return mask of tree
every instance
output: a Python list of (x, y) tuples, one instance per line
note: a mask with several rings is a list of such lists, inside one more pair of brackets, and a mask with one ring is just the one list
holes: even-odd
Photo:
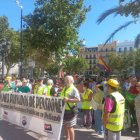
[(1, 18), (0, 16), (0, 39), (4, 38), (7, 30), (9, 27), (8, 18), (6, 16), (2, 16)]
[(137, 68), (137, 64), (139, 63), (136, 63), (138, 58), (138, 56), (136, 56), (135, 52), (131, 52), (131, 55), (130, 53), (126, 53), (115, 55), (110, 54), (109, 56), (109, 60), (108, 58), (109, 62), (108, 63), (113, 73), (113, 74), (124, 75), (128, 75), (131, 71), (132, 73), (133, 66), (134, 68), (134, 62)]
[(5, 64), (7, 71), (6, 75), (8, 75), (11, 68), (13, 68), (19, 61), (19, 33), (14, 31), (13, 29), (8, 29), (7, 34), (6, 32), (7, 36), (7, 40), (8, 39), (10, 43), (10, 47), (8, 51), (7, 52), (5, 59)]
[(10, 47), (8, 51), (6, 51), (5, 61), (5, 65), (7, 69), (7, 74), (8, 74), (10, 69), (15, 66), (15, 64), (19, 63), (18, 62), (19, 54), (19, 33), (14, 31), (12, 28), (9, 28), (8, 18), (6, 16), (2, 16), (1, 18), (0, 16), (0, 29), (1, 33), (0, 35), (0, 39), (5, 39), (7, 43), (8, 41), (10, 44), (10, 46), (8, 47)]
[(112, 9), (107, 10), (103, 13), (100, 16), (97, 21), (98, 25), (99, 24), (106, 19), (109, 15), (114, 14), (116, 17), (116, 15), (127, 16), (131, 15), (134, 19), (134, 20), (126, 22), (125, 24), (119, 27), (112, 33), (111, 34), (107, 40), (105, 41), (104, 45), (113, 38), (115, 34), (119, 32), (121, 30), (125, 28), (134, 23), (137, 23), (139, 21), (140, 11), (140, 1), (138, 0), (130, 0), (128, 3), (128, 0), (119, 0), (119, 5), (116, 7), (110, 8)]
[(88, 64), (86, 60), (83, 58), (78, 58), (71, 56), (66, 58), (65, 58), (63, 62), (64, 70), (65, 71), (70, 74), (78, 73), (83, 72), (88, 68)]
[(49, 74), (50, 75), (57, 75), (59, 71), (59, 67), (57, 63), (50, 63), (46, 69), (46, 70)]
[(26, 40), (28, 43), (28, 47), (44, 49), (44, 50), (48, 55), (48, 51), (49, 52), (54, 55), (54, 54), (57, 56), (61, 56), (67, 50), (72, 48), (77, 45), (76, 44), (78, 39), (78, 30), (83, 21), (85, 20), (86, 14), (89, 11), (90, 7), (86, 8), (87, 7), (83, 6), (83, 0), (36, 0), (35, 7), (33, 14), (28, 15), (24, 18), (25, 20), (25, 32)]

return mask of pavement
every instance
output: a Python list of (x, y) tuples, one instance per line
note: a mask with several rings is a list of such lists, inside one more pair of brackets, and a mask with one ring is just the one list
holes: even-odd
[[(8, 122), (2, 121), (4, 120), (0, 120), (0, 140), (51, 140), (31, 131), (24, 129), (18, 126), (12, 124)], [(82, 121), (82, 115), (80, 114), (78, 118), (78, 122), (76, 126), (75, 127), (75, 140), (103, 140), (103, 135), (102, 137), (97, 135), (94, 129), (88, 129), (84, 127), (81, 127)], [(134, 138), (138, 136), (138, 128), (135, 124), (134, 126), (128, 129), (122, 131), (122, 135), (121, 140), (134, 140)], [(63, 129), (62, 128), (61, 139), (59, 140), (66, 140), (66, 137)]]
[[(103, 140), (103, 136), (101, 136), (97, 135), (96, 131), (95, 133), (94, 124), (92, 129), (88, 129), (84, 127), (81, 127), (82, 123), (82, 115), (81, 113), (78, 117), (78, 121), (76, 126), (75, 127), (75, 140), (86, 140), (84, 139), (89, 140), (94, 140), (92, 139), (97, 140)], [(138, 136), (138, 129), (137, 125), (133, 125), (131, 128), (124, 130), (122, 130), (122, 135), (121, 140), (134, 140), (136, 136), (137, 138)], [(63, 132), (62, 130), (61, 140), (65, 140), (64, 130)]]

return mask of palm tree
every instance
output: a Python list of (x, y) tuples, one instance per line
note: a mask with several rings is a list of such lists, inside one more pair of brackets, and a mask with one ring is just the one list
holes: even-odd
[[(112, 32), (106, 41), (105, 41), (104, 45), (106, 45), (106, 43), (112, 39), (116, 33), (117, 33), (121, 30), (127, 27), (133, 23), (138, 23), (136, 22), (140, 20), (139, 18), (140, 14), (140, 0), (130, 0), (128, 3), (128, 0), (119, 0), (119, 6), (117, 7), (115, 7), (105, 11), (105, 12), (101, 14), (97, 21), (98, 25), (99, 24), (104, 20), (110, 15), (114, 14), (115, 16), (117, 15), (126, 16), (126, 17), (130, 15), (135, 19), (131, 21), (129, 21), (126, 23), (117, 28), (113, 33)], [(140, 41), (140, 33), (136, 38), (135, 43), (135, 47), (139, 45)]]

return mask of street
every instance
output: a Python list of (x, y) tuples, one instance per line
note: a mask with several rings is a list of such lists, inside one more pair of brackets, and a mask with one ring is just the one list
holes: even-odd
[[(43, 138), (42, 139), (40, 135), (35, 133), (28, 130), (24, 130), (24, 129), (15, 125), (9, 123), (2, 120), (0, 120), (0, 140), (46, 140), (46, 139)], [(98, 137), (93, 129), (91, 129), (81, 128), (78, 124), (75, 128), (75, 134), (76, 138), (74, 139), (79, 140), (99, 140), (103, 139), (102, 137)], [(122, 139), (120, 140), (134, 140), (135, 137), (138, 136), (138, 131), (136, 126), (132, 128), (123, 132), (122, 135)], [(61, 140), (65, 140), (65, 137), (64, 132), (62, 129)], [(50, 139), (47, 139), (47, 140), (48, 140)]]

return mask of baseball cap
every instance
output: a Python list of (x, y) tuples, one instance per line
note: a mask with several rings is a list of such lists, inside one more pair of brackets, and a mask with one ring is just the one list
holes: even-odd
[(109, 79), (107, 82), (107, 84), (113, 87), (117, 88), (119, 86), (119, 82), (117, 80), (113, 79)]

